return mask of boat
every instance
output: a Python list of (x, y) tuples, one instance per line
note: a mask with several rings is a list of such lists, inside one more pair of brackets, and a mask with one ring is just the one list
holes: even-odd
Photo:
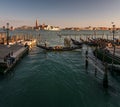
[(92, 39), (88, 38), (88, 40), (87, 45), (92, 46), (98, 46), (98, 42), (97, 44), (98, 40), (96, 39)]
[(87, 45), (92, 46), (98, 46), (98, 44), (93, 42), (88, 42)]
[(114, 65), (110, 64), (109, 63), (108, 68), (110, 71), (115, 71), (115, 72), (120, 74), (120, 65), (112, 64)]
[(71, 38), (72, 43), (75, 45), (82, 45), (83, 43), (78, 41)]
[(88, 38), (88, 41), (86, 41), (81, 38), (80, 39), (84, 45), (85, 44), (91, 46), (98, 46), (98, 40), (96, 39), (92, 39)]
[(116, 64), (120, 65), (120, 57), (119, 57), (116, 55), (112, 56), (114, 55), (108, 50), (106, 49), (102, 49), (98, 48), (100, 49), (95, 49), (93, 52), (95, 56), (99, 59), (104, 62), (107, 62), (108, 64), (112, 64), (113, 61), (115, 65)]
[(107, 62), (108, 66), (108, 70), (112, 72), (113, 71), (120, 74), (120, 57), (116, 56), (118, 55), (113, 55), (109, 50), (103, 49), (97, 49), (93, 51), (94, 55), (100, 60), (104, 63)]
[(60, 46), (48, 47), (42, 45), (38, 45), (37, 43), (37, 47), (44, 49), (48, 51), (72, 51), (73, 50), (83, 48), (81, 46), (73, 47), (64, 47)]

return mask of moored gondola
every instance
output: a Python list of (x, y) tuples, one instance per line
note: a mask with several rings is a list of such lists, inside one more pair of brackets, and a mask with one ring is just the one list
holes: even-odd
[(78, 45), (79, 46), (83, 44), (83, 43), (78, 41), (71, 38), (71, 40), (74, 45)]
[(37, 43), (37, 47), (44, 49), (48, 51), (72, 51), (73, 50), (83, 48), (81, 46), (73, 47), (64, 47), (60, 46), (48, 47), (42, 45), (38, 45)]

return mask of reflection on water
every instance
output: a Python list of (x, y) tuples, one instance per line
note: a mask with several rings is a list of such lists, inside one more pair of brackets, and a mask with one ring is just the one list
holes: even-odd
[[(14, 69), (15, 70), (11, 72), (4, 76), (0, 76), (0, 107), (31, 107), (35, 106), (46, 107), (91, 107), (120, 107), (120, 103), (119, 101), (120, 97), (120, 93), (119, 76), (113, 76), (109, 73), (109, 86), (108, 90), (105, 90), (102, 86), (102, 82), (103, 76), (102, 74), (98, 72), (96, 78), (94, 75), (94, 70), (95, 68), (91, 65), (89, 64), (88, 72), (86, 74), (85, 65), (85, 58), (83, 57), (85, 52), (86, 47), (84, 46), (83, 48), (75, 51), (63, 52), (48, 52), (36, 47), (33, 48), (29, 54), (20, 61)], [(41, 32), (41, 34), (45, 34), (41, 37), (47, 39), (50, 43), (51, 45), (55, 45), (59, 39), (56, 32)], [(61, 40), (62, 41), (64, 36), (63, 36)]]

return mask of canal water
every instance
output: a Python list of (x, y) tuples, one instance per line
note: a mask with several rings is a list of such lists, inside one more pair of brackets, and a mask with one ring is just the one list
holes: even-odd
[[(88, 69), (86, 72), (85, 65), (85, 51), (87, 47), (85, 46), (84, 45), (82, 49), (66, 52), (48, 52), (37, 47), (33, 47), (29, 54), (23, 58), (11, 72), (4, 76), (0, 75), (0, 107), (120, 107), (120, 76), (119, 74), (115, 74), (109, 73), (109, 87), (108, 89), (104, 89), (102, 84), (103, 76), (102, 74), (98, 72), (96, 78), (94, 75), (95, 68), (90, 63)], [(42, 41), (46, 40), (49, 41), (49, 45), (63, 44), (64, 35), (63, 37), (56, 36), (59, 32), (42, 31), (40, 34), (41, 34)], [(79, 36), (75, 37), (72, 35), (70, 35), (74, 38), (79, 38)], [(65, 31), (65, 33), (70, 33), (72, 32)], [(88, 47), (90, 52), (91, 50), (92, 49)]]

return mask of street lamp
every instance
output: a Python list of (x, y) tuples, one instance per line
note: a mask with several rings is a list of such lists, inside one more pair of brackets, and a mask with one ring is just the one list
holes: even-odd
[(96, 30), (98, 29), (94, 28), (93, 31), (94, 29), (94, 39), (96, 39)]
[(113, 42), (114, 42), (115, 30), (115, 25), (113, 23), (113, 30), (112, 28), (113, 38)]
[(9, 23), (7, 23), (6, 34), (7, 32), (7, 45), (9, 45)]
[(113, 50), (112, 63), (112, 71), (113, 69), (114, 60), (115, 52), (115, 45), (114, 41), (115, 31), (116, 30), (115, 27), (114, 23), (112, 23), (113, 25), (112, 24), (113, 29), (112, 27), (113, 39)]

